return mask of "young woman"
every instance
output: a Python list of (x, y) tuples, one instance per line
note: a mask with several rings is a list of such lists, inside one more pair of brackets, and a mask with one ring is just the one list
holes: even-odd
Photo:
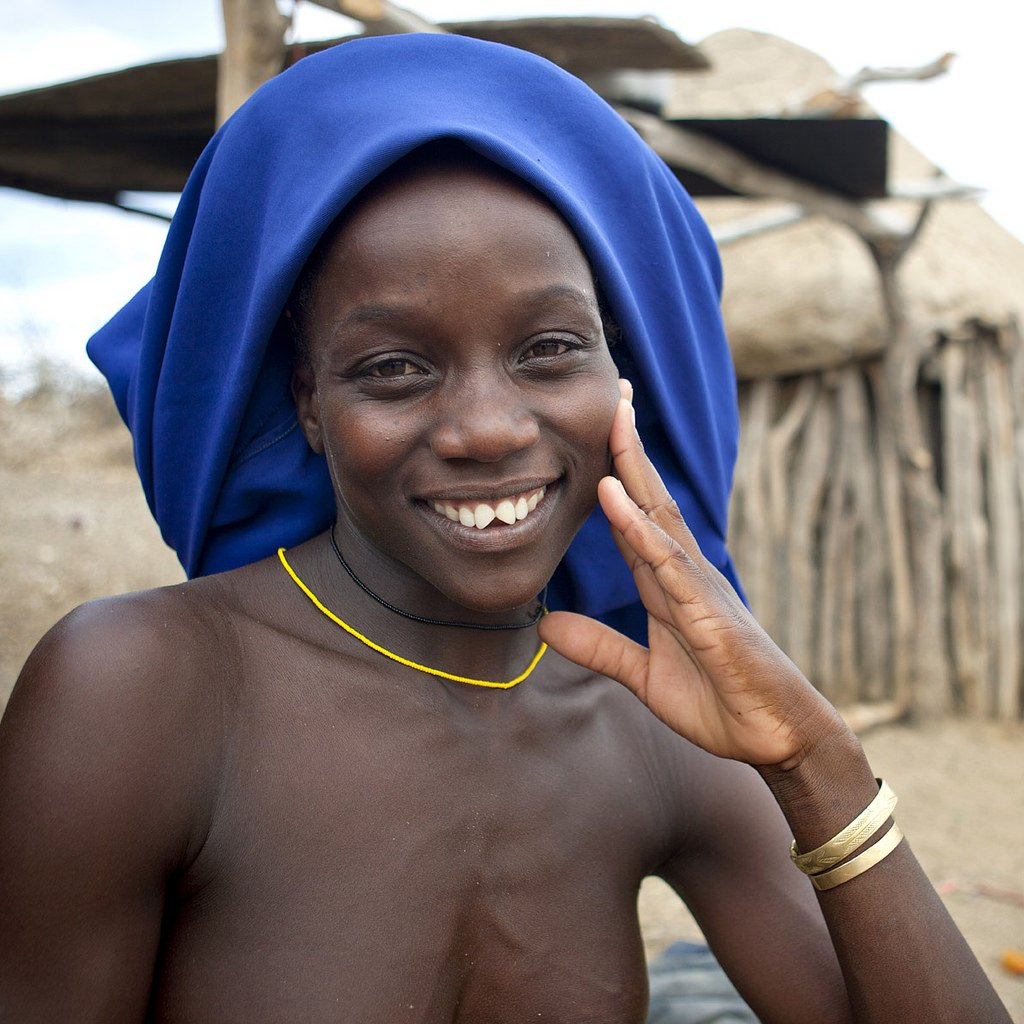
[(193, 581), (85, 606), (57, 626), (32, 655), (9, 706), (0, 738), (0, 885), (5, 935), (0, 947), (0, 1006), (11, 1021), (640, 1022), (647, 994), (635, 902), (641, 878), (658, 873), (689, 903), (729, 975), (764, 1021), (995, 1021), (1008, 1019), (891, 820), (892, 800), (840, 718), (755, 624), (736, 595), (722, 537), (737, 418), (729, 360), (717, 312), (718, 263), (706, 231), (672, 174), (593, 93), (547, 63), (522, 52), (447, 36), (360, 40), (303, 62), (259, 92), (211, 142), (188, 185), (155, 279), (91, 344), (134, 434), (140, 473), (153, 510)]

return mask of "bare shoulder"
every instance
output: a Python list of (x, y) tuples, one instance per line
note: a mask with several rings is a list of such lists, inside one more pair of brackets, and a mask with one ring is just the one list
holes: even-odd
[(27, 662), (12, 695), (8, 714), (19, 715), (25, 706), (45, 702), (51, 713), (58, 712), (64, 702), (120, 710), (121, 716), (146, 711), (153, 713), (189, 702), (201, 690), (206, 657), (218, 646), (215, 616), (209, 613), (212, 605), (207, 580), (91, 601), (70, 612), (42, 638)]
[(110, 828), (113, 820), (130, 821), (163, 847), (158, 856), (174, 858), (201, 842), (215, 794), (232, 687), (237, 685), (231, 583), (216, 578), (88, 602), (65, 617), (38, 643), (18, 679), (0, 725), (0, 796), (5, 810), (30, 825), (41, 807), (49, 807), (69, 827)]
[(0, 1000), (19, 1021), (142, 1019), (149, 996), (166, 894), (204, 848), (214, 816), (221, 783), (233, 675), (231, 584), (210, 580), (92, 602), (73, 611), (46, 635), (31, 656), (16, 684), (0, 726), (0, 907), (11, 937), (0, 952)]

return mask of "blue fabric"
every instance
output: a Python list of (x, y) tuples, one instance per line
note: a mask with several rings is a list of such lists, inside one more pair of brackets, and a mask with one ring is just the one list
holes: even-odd
[(668, 947), (649, 969), (650, 994), (647, 1024), (759, 1024), (758, 1018), (738, 993), (708, 947), (704, 944), (679, 941)]
[[(190, 577), (241, 566), (313, 536), (331, 523), (335, 507), (324, 461), (307, 447), (291, 404), (287, 347), (274, 337), (275, 325), (301, 267), (321, 234), (362, 187), (406, 153), (431, 140), (454, 137), (532, 184), (560, 210), (586, 251), (635, 364), (636, 405), (643, 439), (706, 554), (732, 579), (724, 542), (727, 502), (737, 438), (736, 384), (719, 314), (720, 264), (710, 234), (671, 171), (611, 108), (582, 83), (543, 59), (513, 48), (443, 34), (361, 38), (305, 59), (261, 88), (211, 140), (187, 183), (154, 279), (89, 341), (89, 355), (108, 379), (118, 406), (133, 434), (137, 467), (153, 514)], [(598, 511), (584, 526), (551, 584), (550, 604), (606, 618), (642, 638), (645, 626), (634, 587)]]

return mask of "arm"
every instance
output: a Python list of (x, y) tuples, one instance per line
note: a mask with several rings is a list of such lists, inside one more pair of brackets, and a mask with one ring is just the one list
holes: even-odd
[(158, 949), (166, 883), (195, 844), (190, 804), (196, 765), (182, 747), (184, 701), (163, 681), (183, 679), (180, 656), (176, 673), (167, 673), (166, 625), (151, 627), (148, 614), (138, 614), (139, 598), (126, 598), (82, 608), (52, 630), (33, 653), (16, 686), (0, 727), (0, 916), (4, 932), (0, 948), (0, 1017), (25, 1024), (58, 1021), (142, 1021), (146, 1015)]
[[(840, 717), (757, 625), (726, 581), (704, 557), (640, 445), (627, 396), (620, 404), (609, 439), (618, 478), (601, 481), (599, 496), (649, 615), (649, 650), (584, 617), (555, 613), (541, 622), (543, 639), (565, 656), (625, 684), (657, 717), (705, 752), (738, 764), (708, 767), (707, 799), (694, 811), (695, 835), (664, 874), (693, 906), (723, 964), (766, 1021), (801, 1021), (997, 1022), (1009, 1019), (905, 842), (876, 867), (838, 887), (818, 894), (788, 860), (790, 834), (803, 852), (834, 836), (869, 804), (878, 789), (860, 745)], [(826, 927), (832, 948), (821, 949)]]

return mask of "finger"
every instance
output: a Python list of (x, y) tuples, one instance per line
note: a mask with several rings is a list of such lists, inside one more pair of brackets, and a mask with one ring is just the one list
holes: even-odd
[[(669, 612), (664, 591), (646, 560), (639, 555), (628, 542), (618, 528), (610, 523), (610, 531), (617, 548), (633, 574), (641, 599), (649, 611), (665, 621), (669, 621)], [(735, 602), (742, 604), (734, 586), (710, 560), (701, 556), (699, 567), (709, 584), (716, 589), (723, 603)]]
[(615, 473), (622, 482), (628, 494), (645, 513), (679, 542), (691, 557), (701, 558), (699, 546), (657, 470), (646, 454), (635, 426), (635, 416), (632, 404), (624, 396), (620, 401), (613, 421), (609, 444), (614, 463)]
[[(654, 576), (659, 590), (676, 605), (691, 605), (699, 602), (717, 604), (718, 589), (702, 572), (701, 567), (675, 538), (650, 519), (626, 491), (622, 482), (613, 477), (605, 477), (599, 483), (598, 492), (601, 505), (614, 530), (621, 534), (623, 549), (631, 553), (631, 565), (636, 566), (635, 559), (640, 559)], [(673, 622), (677, 617), (671, 613), (671, 605), (665, 602), (669, 615), (659, 615), (663, 622)], [(637, 565), (633, 576), (638, 582), (645, 577)], [(655, 609), (645, 601), (649, 611), (656, 615)]]
[(568, 612), (553, 612), (543, 617), (538, 626), (541, 639), (562, 656), (597, 674), (617, 680), (641, 698), (646, 689), (649, 652), (646, 648), (608, 626), (586, 616)]
[(619, 530), (612, 526), (610, 528), (613, 540), (631, 572), (641, 600), (648, 612), (666, 621), (670, 621), (670, 611), (665, 593), (647, 562), (632, 549)]

